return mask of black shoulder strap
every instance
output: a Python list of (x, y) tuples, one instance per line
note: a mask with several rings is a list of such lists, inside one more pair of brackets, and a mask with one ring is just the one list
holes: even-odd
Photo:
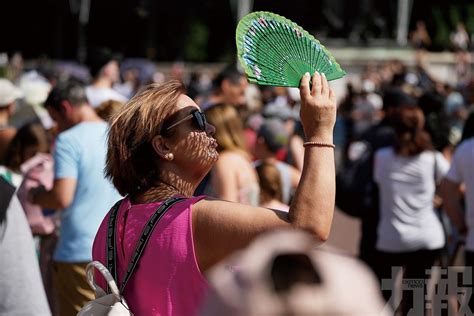
[[(106, 252), (107, 264), (107, 268), (111, 273), (115, 280), (116, 277), (115, 272), (115, 268), (114, 264), (110, 260), (111, 258), (115, 258), (115, 239), (116, 241), (115, 235), (116, 231), (115, 230), (116, 217), (118, 213), (120, 206), (123, 201), (123, 199), (115, 203), (110, 212), (108, 223), (107, 233)], [(109, 292), (108, 286), (106, 291)]]
[[(133, 273), (136, 266), (155, 227), (158, 222), (170, 207), (185, 199), (183, 198), (170, 198), (161, 204), (160, 206), (150, 218), (144, 228), (133, 255), (132, 256), (130, 261), (120, 289), (121, 294)], [(116, 253), (116, 220), (119, 207), (114, 207), (111, 212), (108, 225), (107, 242), (108, 247), (107, 256), (107, 267), (116, 281), (118, 281)]]

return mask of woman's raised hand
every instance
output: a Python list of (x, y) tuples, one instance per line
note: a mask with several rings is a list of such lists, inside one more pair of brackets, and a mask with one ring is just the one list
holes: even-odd
[(319, 142), (332, 143), (333, 139), (333, 130), (336, 119), (336, 112), (337, 108), (336, 103), (336, 97), (332, 89), (329, 87), (328, 82), (324, 74), (319, 74), (317, 71), (312, 78), (312, 87), (310, 87), (310, 74), (306, 73), (302, 78), (300, 86), (301, 106), (300, 115), (307, 141), (315, 141)]

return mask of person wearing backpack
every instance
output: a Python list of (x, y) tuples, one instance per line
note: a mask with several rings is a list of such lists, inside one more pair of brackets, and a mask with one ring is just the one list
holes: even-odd
[[(424, 129), (424, 116), (422, 110), (418, 107), (401, 107), (394, 117), (395, 145), (383, 148), (376, 151), (374, 159), (374, 179), (378, 186), (380, 199), (380, 218), (377, 228), (377, 265), (380, 280), (391, 279), (395, 268), (403, 267), (403, 278), (425, 281), (430, 276), (425, 271), (431, 268), (440, 255), (445, 242), (445, 237), (442, 224), (435, 209), (434, 202), (435, 192), (437, 184), (449, 169), (449, 163), (442, 155), (434, 149), (430, 136)], [(408, 291), (403, 291), (402, 308), (402, 315), (406, 315), (411, 310), (416, 314), (421, 313), (424, 305), (414, 306), (414, 292)], [(392, 291), (382, 291), (387, 300), (391, 298)]]
[(378, 189), (377, 185), (373, 179), (373, 165), (374, 153), (379, 149), (387, 146), (391, 146), (395, 143), (395, 139), (392, 124), (393, 117), (399, 108), (406, 106), (410, 107), (415, 105), (415, 100), (400, 89), (392, 87), (386, 90), (383, 97), (383, 107), (384, 117), (381, 122), (371, 128), (363, 134), (359, 141), (351, 144), (352, 149), (359, 146), (366, 150), (355, 160), (347, 163), (345, 167), (341, 169), (336, 178), (336, 204), (339, 209), (349, 215), (361, 219), (361, 238), (359, 244), (359, 257), (376, 272), (376, 252), (375, 245), (377, 237), (377, 227), (379, 216), (379, 208)]

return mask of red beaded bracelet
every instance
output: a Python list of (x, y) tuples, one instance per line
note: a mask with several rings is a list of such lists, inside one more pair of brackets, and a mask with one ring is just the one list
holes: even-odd
[(330, 143), (319, 142), (309, 141), (311, 142), (307, 142), (303, 143), (304, 148), (305, 147), (309, 146), (322, 147), (327, 147), (335, 149), (336, 146), (335, 145)]

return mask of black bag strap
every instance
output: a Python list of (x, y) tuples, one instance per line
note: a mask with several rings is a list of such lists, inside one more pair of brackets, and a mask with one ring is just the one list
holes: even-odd
[[(110, 212), (108, 223), (107, 233), (106, 252), (107, 268), (116, 281), (115, 268), (114, 263), (109, 260), (111, 258), (115, 258), (115, 239), (116, 241), (115, 235), (116, 231), (115, 230), (116, 217), (118, 213), (119, 208), (124, 199), (122, 199), (115, 203)], [(110, 290), (107, 285), (107, 293), (110, 293)]]
[[(125, 287), (131, 277), (140, 258), (150, 238), (152, 233), (158, 222), (170, 207), (179, 202), (186, 199), (184, 198), (170, 198), (161, 204), (148, 221), (144, 228), (130, 261), (120, 289), (120, 293), (123, 293)], [(117, 261), (116, 250), (116, 223), (119, 207), (122, 201), (115, 204), (111, 211), (108, 224), (107, 243), (107, 267), (110, 272), (116, 281), (118, 282), (117, 266), (116, 265)]]

